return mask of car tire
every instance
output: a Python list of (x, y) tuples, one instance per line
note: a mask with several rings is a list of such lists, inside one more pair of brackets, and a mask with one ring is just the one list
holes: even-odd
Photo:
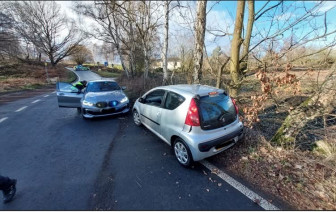
[(136, 109), (134, 110), (133, 111), (133, 120), (135, 124), (135, 125), (140, 126), (142, 125), (140, 124), (142, 124), (140, 119), (140, 115)]
[(85, 113), (83, 108), (82, 110), (81, 108), (81, 114), (83, 119), (85, 120), (89, 120), (89, 118), (85, 117), (84, 114)]
[(175, 156), (179, 163), (181, 165), (184, 167), (190, 167), (193, 163), (192, 155), (190, 150), (188, 146), (181, 138), (177, 138), (174, 142), (173, 149)]
[(77, 108), (77, 112), (79, 115), (82, 114), (82, 109), (83, 108), (79, 107)]

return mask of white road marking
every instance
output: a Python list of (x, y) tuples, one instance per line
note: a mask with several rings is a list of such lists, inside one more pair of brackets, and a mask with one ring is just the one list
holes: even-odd
[(3, 117), (5, 118), (0, 119), (0, 123), (1, 123), (7, 119), (9, 118), (7, 117)]
[(19, 112), (25, 109), (26, 107), (27, 109), (27, 106), (23, 106), (25, 107), (22, 107), (19, 109), (14, 112)]
[(220, 170), (216, 167), (207, 161), (205, 160), (201, 160), (200, 163), (218, 176), (233, 187), (239, 191), (247, 197), (253, 201), (257, 203), (264, 209), (267, 210), (281, 210), (275, 206), (254, 192), (250, 190), (246, 187), (228, 175), (224, 172)]
[(56, 91), (55, 91), (51, 93), (56, 93)]
[(50, 95), (46, 95), (43, 97), (48, 97)]
[(36, 103), (40, 101), (40, 99), (36, 100), (31, 103)]

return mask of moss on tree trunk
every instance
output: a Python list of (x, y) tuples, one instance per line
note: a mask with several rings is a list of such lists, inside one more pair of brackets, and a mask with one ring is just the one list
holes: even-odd
[(336, 88), (335, 90), (336, 85), (335, 81), (336, 81), (335, 71), (336, 65), (332, 67), (332, 71), (325, 80), (312, 97), (308, 99), (302, 103), (288, 115), (283, 123), (271, 140), (272, 143), (278, 145), (284, 145), (286, 146), (291, 144), (295, 141), (296, 137), (304, 126), (310, 121), (316, 118), (332, 111), (336, 106)]

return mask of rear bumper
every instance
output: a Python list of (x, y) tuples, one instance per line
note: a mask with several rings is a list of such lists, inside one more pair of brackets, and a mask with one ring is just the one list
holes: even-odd
[(226, 126), (226, 130), (225, 128), (217, 130), (217, 131), (206, 134), (202, 133), (195, 133), (195, 134), (182, 131), (180, 134), (181, 138), (187, 143), (190, 149), (193, 156), (193, 161), (199, 161), (205, 158), (210, 157), (224, 151), (230, 148), (236, 144), (240, 140), (244, 137), (244, 128), (242, 123), (238, 120), (230, 125), (232, 126)]
[(213, 148), (214, 147), (217, 149), (226, 148), (224, 147), (228, 146), (233, 143), (238, 142), (233, 139), (238, 138), (239, 141), (242, 138), (243, 134), (243, 127), (242, 129), (238, 129), (231, 133), (219, 138), (213, 140), (198, 144), (198, 148), (200, 152), (206, 152)]

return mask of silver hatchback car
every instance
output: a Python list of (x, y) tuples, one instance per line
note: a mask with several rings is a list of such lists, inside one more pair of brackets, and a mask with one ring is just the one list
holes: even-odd
[(229, 148), (242, 139), (244, 135), (242, 122), (239, 120), (238, 109), (234, 100), (224, 90), (204, 85), (171, 85), (153, 88), (136, 101), (132, 109), (134, 122), (138, 127), (142, 124), (173, 148), (176, 157), (179, 163), (184, 166), (190, 166), (193, 161), (198, 161), (221, 152)]

